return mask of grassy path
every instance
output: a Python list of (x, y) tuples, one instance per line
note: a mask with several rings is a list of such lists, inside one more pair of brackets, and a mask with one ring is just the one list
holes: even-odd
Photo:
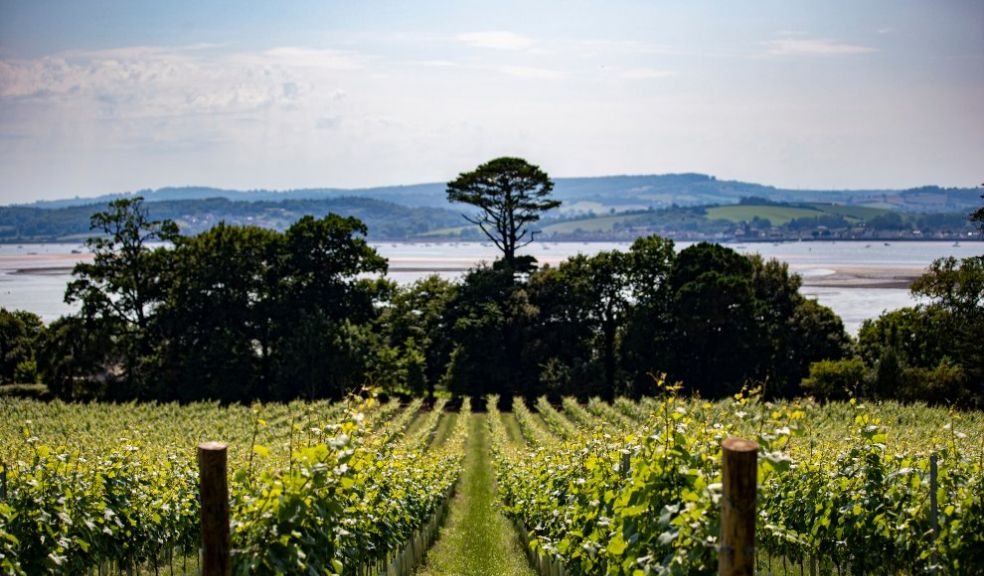
[(511, 524), (498, 510), (495, 498), (495, 486), (489, 444), (489, 435), (484, 414), (472, 414), (463, 471), (446, 523), (433, 547), (428, 551), (424, 566), (416, 572), (418, 576), (535, 576), (528, 565), (519, 539)]

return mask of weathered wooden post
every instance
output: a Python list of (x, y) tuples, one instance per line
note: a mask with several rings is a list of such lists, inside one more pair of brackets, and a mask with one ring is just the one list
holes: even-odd
[(935, 453), (930, 455), (930, 515), (932, 538), (933, 551), (931, 555), (932, 564), (931, 571), (934, 575), (937, 571), (937, 558), (936, 549), (938, 534), (938, 506), (937, 497), (938, 485), (937, 476), (938, 472), (937, 461), (937, 456)]
[(937, 478), (938, 471), (937, 468), (937, 457), (935, 453), (930, 456), (930, 499), (931, 521), (931, 525), (933, 540), (935, 541), (938, 535), (938, 527)]
[(719, 547), (719, 576), (752, 576), (754, 572), (757, 474), (757, 458), (758, 444), (752, 441), (736, 438), (727, 438), (722, 444), (722, 477), (723, 489), (721, 501), (721, 527)]
[(217, 442), (207, 442), (198, 445), (198, 457), (201, 501), (202, 559), (202, 576), (228, 576), (231, 572), (229, 506), (227, 478), (227, 445)]

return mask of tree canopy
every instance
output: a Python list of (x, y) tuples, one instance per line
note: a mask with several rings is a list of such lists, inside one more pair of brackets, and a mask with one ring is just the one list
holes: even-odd
[[(971, 221), (976, 223), (978, 226), (982, 235), (984, 235), (984, 206), (982, 206), (975, 211), (975, 212), (971, 214), (970, 219)], [(981, 194), (981, 199), (984, 200), (984, 191)]]
[(0, 384), (17, 383), (34, 383), (37, 378), (37, 360), (35, 356), (35, 351), (38, 341), (44, 335), (44, 325), (39, 316), (29, 312), (15, 310), (10, 312), (5, 308), (0, 308)]
[(465, 215), (466, 220), (478, 226), (486, 236), (502, 251), (505, 262), (510, 268), (514, 268), (516, 250), (533, 241), (534, 232), (528, 226), (539, 220), (542, 213), (560, 206), (561, 201), (549, 198), (554, 185), (545, 171), (521, 158), (501, 157), (478, 166), (474, 171), (463, 173), (447, 184), (448, 201), (464, 203), (477, 207), (480, 211), (475, 215)]
[(339, 396), (362, 385), (375, 351), (374, 333), (378, 299), (389, 298), (390, 284), (379, 277), (387, 263), (365, 241), (366, 228), (359, 220), (331, 214), (323, 218), (303, 217), (282, 233), (253, 226), (217, 225), (196, 236), (181, 236), (172, 221), (150, 221), (140, 198), (118, 200), (92, 218), (93, 228), (99, 234), (88, 241), (96, 257), (77, 266), (65, 299), (82, 303), (80, 313), (54, 322), (43, 339), (41, 360), (51, 392), (64, 398), (81, 398), (245, 401)]
[(912, 293), (925, 301), (919, 305), (886, 312), (876, 319), (864, 321), (859, 333), (858, 352), (875, 376), (869, 386), (871, 393), (878, 396), (941, 403), (984, 404), (984, 356), (981, 352), (981, 344), (984, 340), (984, 257), (978, 256), (959, 260), (951, 257), (938, 259), (911, 286)]
[[(180, 237), (177, 225), (171, 220), (151, 220), (142, 197), (118, 199), (108, 204), (108, 210), (94, 214), (91, 219), (91, 227), (99, 234), (88, 239), (86, 243), (94, 255), (93, 262), (80, 262), (73, 270), (74, 279), (68, 286), (65, 297), (67, 303), (81, 303), (81, 317), (91, 330), (104, 333), (97, 339), (110, 343), (107, 347), (89, 351), (98, 354), (107, 370), (121, 373), (120, 384), (130, 388), (140, 388), (152, 367), (143, 362), (159, 339), (154, 322), (156, 307), (163, 301), (168, 263), (162, 243), (173, 243)], [(140, 393), (135, 390), (123, 394)]]
[[(503, 259), (471, 270), (455, 282), (432, 277), (401, 287), (383, 278), (388, 263), (366, 242), (366, 228), (360, 220), (333, 215), (301, 218), (283, 232), (221, 223), (195, 236), (180, 236), (173, 222), (150, 220), (139, 198), (118, 201), (93, 217), (93, 261), (79, 264), (65, 297), (82, 304), (80, 312), (44, 327), (36, 316), (0, 310), (0, 382), (45, 382), (52, 395), (64, 398), (249, 401), (336, 397), (368, 385), (396, 394), (433, 394), (437, 387), (462, 395), (609, 397), (658, 393), (653, 382), (663, 377), (705, 397), (725, 397), (750, 384), (763, 386), (766, 397), (790, 397), (806, 392), (829, 398), (854, 395), (974, 404), (984, 399), (980, 383), (984, 374), (984, 257), (937, 260), (911, 289), (927, 303), (888, 313), (863, 325), (858, 343), (852, 343), (836, 313), (799, 293), (800, 280), (784, 263), (740, 254), (724, 246), (699, 242), (677, 253), (673, 242), (655, 235), (637, 239), (628, 250), (574, 256), (554, 266), (521, 269)], [(513, 248), (528, 238), (516, 227)]]

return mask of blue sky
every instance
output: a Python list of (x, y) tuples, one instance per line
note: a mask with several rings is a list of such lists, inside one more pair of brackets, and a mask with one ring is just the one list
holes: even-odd
[(0, 1), (0, 203), (193, 184), (238, 188), (356, 187), (446, 180), (504, 153), (522, 156), (556, 176), (699, 171), (725, 178), (804, 188), (906, 187), (927, 184), (974, 187), (984, 179), (984, 1), (958, 1), (568, 2), (398, 2)]

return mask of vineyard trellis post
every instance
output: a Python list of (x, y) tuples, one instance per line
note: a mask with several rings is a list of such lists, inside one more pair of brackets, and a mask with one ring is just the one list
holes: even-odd
[(7, 466), (5, 462), (0, 462), (0, 467), (2, 467), (2, 470), (0, 470), (0, 500), (6, 501), (7, 497)]
[(718, 556), (719, 560), (718, 572), (719, 576), (752, 576), (754, 572), (755, 544), (755, 517), (757, 482), (757, 462), (758, 444), (752, 441), (736, 438), (727, 438), (722, 443), (722, 477), (721, 526)]
[(206, 442), (198, 445), (198, 456), (201, 502), (202, 560), (202, 576), (227, 576), (231, 573), (229, 505), (227, 478), (227, 445), (217, 442)]
[(936, 574), (937, 568), (937, 562), (936, 547), (938, 535), (938, 506), (937, 497), (938, 483), (937, 476), (938, 472), (937, 459), (937, 455), (934, 453), (930, 455), (930, 515), (931, 529), (933, 552), (931, 556), (931, 564), (932, 562), (931, 572)]

